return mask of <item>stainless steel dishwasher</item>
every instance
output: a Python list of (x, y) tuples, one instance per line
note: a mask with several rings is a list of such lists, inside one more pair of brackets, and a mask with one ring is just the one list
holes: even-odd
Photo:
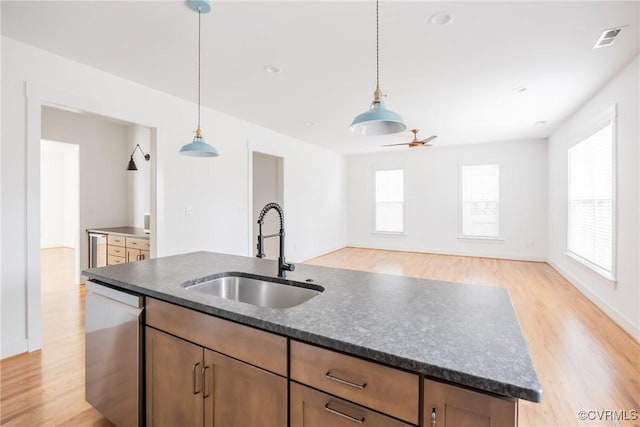
[(113, 289), (88, 280), (86, 285), (89, 292), (86, 298), (85, 323), (86, 336), (85, 351), (85, 388), (86, 400), (108, 419), (119, 427), (137, 426), (143, 423), (142, 398), (142, 352), (143, 348), (142, 335), (142, 327), (143, 297)]

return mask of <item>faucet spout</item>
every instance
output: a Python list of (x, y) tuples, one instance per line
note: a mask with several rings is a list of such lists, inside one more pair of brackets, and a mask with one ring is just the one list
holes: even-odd
[[(257, 258), (265, 258), (264, 249), (264, 239), (274, 237), (279, 237), (279, 246), (278, 269), (278, 277), (286, 277), (285, 271), (294, 271), (295, 265), (286, 262), (284, 253), (285, 253), (284, 239), (285, 235), (284, 222), (284, 214), (280, 205), (272, 202), (267, 204), (260, 212), (258, 218), (259, 232), (257, 246)], [(271, 210), (276, 210), (279, 216), (280, 228), (278, 233), (265, 236), (262, 231), (262, 227), (266, 214)]]

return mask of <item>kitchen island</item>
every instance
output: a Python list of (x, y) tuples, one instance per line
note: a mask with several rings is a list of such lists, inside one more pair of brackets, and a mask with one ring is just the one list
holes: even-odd
[[(258, 343), (282, 342), (284, 359), (262, 367), (262, 361), (246, 360), (230, 350), (222, 353), (266, 370), (289, 384), (290, 402), (289, 424), (313, 424), (304, 417), (312, 414), (313, 398), (304, 393), (328, 392), (323, 413), (339, 413), (342, 418), (360, 420), (365, 416), (354, 416), (360, 408), (371, 410), (370, 421), (381, 415), (390, 416), (379, 424), (389, 424), (389, 420), (425, 425), (446, 409), (435, 401), (449, 396), (486, 396), (489, 400), (479, 405), (491, 409), (496, 401), (505, 402), (511, 409), (507, 419), (517, 413), (517, 399), (540, 402), (542, 391), (508, 293), (505, 289), (304, 265), (300, 265), (284, 279), (300, 286), (321, 286), (324, 291), (298, 306), (285, 309), (260, 307), (203, 293), (188, 285), (229, 272), (274, 277), (277, 271), (276, 261), (206, 252), (198, 252), (88, 270), (82, 272), (92, 280), (111, 287), (145, 296), (147, 301), (147, 330), (152, 333), (167, 332), (208, 349), (217, 345), (197, 342), (207, 332), (195, 334), (185, 321), (190, 319), (213, 328), (243, 328), (264, 333), (267, 339), (248, 334), (250, 351), (238, 350), (249, 358), (270, 348), (259, 349)], [(396, 371), (418, 403), (396, 410), (403, 402), (388, 408), (375, 406), (376, 396), (359, 399), (357, 393), (376, 393), (373, 377), (393, 378)], [(356, 364), (360, 361), (366, 365), (354, 367), (354, 373), (323, 371), (321, 376), (333, 380), (324, 388), (308, 371), (325, 363)], [(198, 379), (194, 363), (193, 384), (205, 385), (206, 369)], [(450, 409), (449, 422), (437, 425), (455, 425), (456, 413)], [(361, 380), (369, 368), (382, 369), (365, 380)], [(147, 365), (147, 394), (152, 373)], [(150, 340), (147, 332), (147, 364), (149, 364)], [(345, 382), (346, 392), (332, 386)], [(463, 404), (465, 410), (472, 410), (473, 402)], [(238, 341), (242, 340), (244, 331), (237, 330)], [(293, 401), (294, 397), (304, 401), (302, 407)], [(149, 413), (150, 399), (147, 395), (147, 409)], [(413, 375), (408, 380), (400, 374)], [(346, 399), (332, 401), (335, 396)], [(445, 402), (452, 409), (456, 405)], [(503, 424), (495, 421), (488, 425)]]

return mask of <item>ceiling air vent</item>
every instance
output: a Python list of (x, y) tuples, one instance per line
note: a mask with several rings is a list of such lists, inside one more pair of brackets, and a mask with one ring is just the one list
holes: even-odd
[(602, 35), (599, 38), (593, 47), (594, 49), (608, 46), (612, 45), (615, 39), (621, 31), (623, 27), (617, 27), (619, 28), (614, 28), (603, 31)]

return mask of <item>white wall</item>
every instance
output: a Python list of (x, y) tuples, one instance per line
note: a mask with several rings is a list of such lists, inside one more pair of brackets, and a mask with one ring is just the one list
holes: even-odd
[[(548, 236), (549, 241), (548, 256), (549, 262), (587, 296), (637, 339), (640, 339), (640, 247), (638, 236), (640, 232), (639, 187), (639, 119), (640, 115), (639, 104), (639, 59), (638, 56), (549, 137), (548, 163), (549, 167), (548, 208)], [(617, 283), (613, 284), (565, 254), (567, 229), (567, 149), (576, 143), (593, 124), (592, 120), (613, 104), (617, 107), (616, 175), (617, 189), (616, 223)]]
[(63, 246), (73, 248), (77, 247), (79, 234), (78, 217), (79, 213), (78, 200), (79, 191), (78, 162), (79, 154), (77, 145), (63, 143), (52, 141), (43, 140), (41, 146), (41, 247), (46, 248)]
[[(88, 243), (85, 230), (89, 228), (124, 226), (129, 225), (129, 209), (127, 197), (127, 173), (126, 168), (130, 153), (128, 142), (128, 126), (91, 115), (76, 113), (48, 107), (42, 107), (42, 137), (49, 140), (62, 141), (79, 147), (79, 173), (80, 181), (79, 198), (80, 270), (88, 267)], [(41, 187), (41, 195), (45, 194)]]
[[(198, 250), (208, 250), (245, 255), (251, 254), (249, 240), (253, 205), (249, 197), (249, 154), (252, 149), (283, 156), (285, 164), (285, 193), (287, 224), (287, 258), (295, 262), (345, 245), (346, 231), (344, 177), (344, 156), (221, 113), (204, 108), (202, 112), (202, 127), (206, 140), (217, 147), (221, 155), (212, 159), (185, 157), (177, 154), (180, 147), (191, 140), (196, 122), (196, 108), (194, 104), (89, 67), (3, 37), (2, 42), (2, 267), (2, 358), (39, 345), (38, 301), (39, 264), (32, 248), (33, 230), (39, 230), (39, 215), (28, 212), (25, 206), (39, 206), (32, 195), (38, 192), (26, 166), (40, 160), (28, 156), (31, 138), (26, 137), (33, 129), (27, 118), (38, 116), (29, 106), (39, 98), (27, 98), (24, 91), (46, 97), (74, 100), (75, 107), (154, 128), (151, 135), (158, 140), (156, 151), (151, 153), (156, 159), (158, 206), (157, 252), (159, 256)], [(125, 152), (117, 163), (124, 173), (130, 152)], [(185, 206), (192, 206), (192, 215), (186, 215)], [(34, 244), (39, 245), (39, 233)]]
[[(414, 148), (382, 153), (348, 155), (348, 245), (423, 252), (533, 260), (544, 260), (546, 256), (546, 142), (542, 140), (530, 140), (446, 147)], [(499, 163), (500, 167), (500, 234), (502, 241), (459, 239), (459, 164)], [(374, 171), (386, 169), (405, 169), (405, 236), (382, 235), (374, 233)]]
[(128, 146), (126, 155), (130, 156), (132, 151), (136, 151), (133, 157), (138, 169), (137, 171), (130, 171), (126, 172), (127, 178), (128, 212), (129, 216), (126, 225), (134, 227), (144, 227), (144, 213), (151, 213), (151, 159), (147, 162), (139, 149), (135, 149), (138, 143), (145, 154), (149, 154), (151, 150), (150, 142), (151, 138), (151, 130), (147, 127), (136, 125), (130, 125), (127, 130)]
[[(284, 180), (284, 196), (286, 236), (286, 261), (299, 262), (346, 246), (347, 226), (347, 195), (345, 185), (346, 175), (346, 161), (341, 154), (295, 140), (270, 131), (257, 137), (249, 136), (248, 148), (250, 152), (256, 151), (283, 158)], [(246, 247), (245, 253), (254, 255), (255, 243), (251, 240)], [(249, 208), (252, 213), (264, 206), (254, 206), (249, 199)], [(251, 236), (252, 222), (245, 236)]]
[(44, 140), (41, 155), (41, 247), (46, 248), (51, 247), (64, 246), (65, 238), (64, 218), (65, 214), (64, 203), (64, 190), (65, 186), (63, 165), (65, 156), (63, 152), (47, 150), (44, 145)]

